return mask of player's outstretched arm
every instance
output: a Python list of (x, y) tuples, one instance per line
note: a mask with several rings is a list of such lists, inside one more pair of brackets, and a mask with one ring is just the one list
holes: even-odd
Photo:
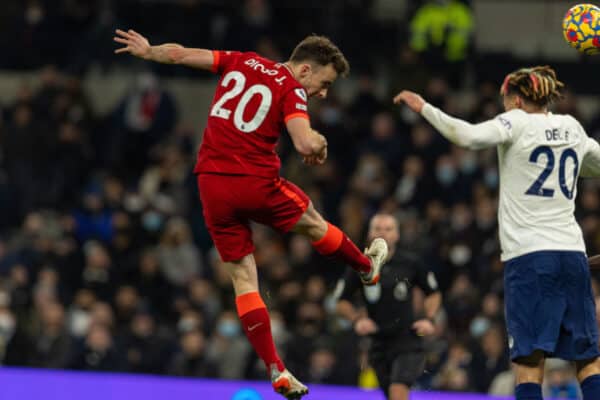
[(125, 31), (117, 29), (114, 41), (125, 46), (115, 50), (115, 54), (128, 53), (141, 59), (167, 64), (179, 64), (194, 68), (209, 70), (213, 69), (213, 55), (212, 51), (204, 49), (187, 48), (178, 44), (170, 43), (160, 45), (152, 46), (146, 38), (132, 29)]
[(451, 117), (432, 105), (426, 102), (419, 94), (409, 91), (402, 91), (392, 100), (396, 104), (405, 104), (414, 111), (420, 114), (440, 132), (443, 136), (456, 145), (473, 149), (478, 149), (490, 147), (497, 145), (507, 140), (507, 133), (502, 130), (496, 121), (491, 120), (478, 124), (471, 124), (460, 119)]
[(584, 156), (580, 173), (581, 177), (591, 178), (596, 177), (600, 177), (600, 146), (597, 141), (591, 138), (587, 137), (585, 146), (586, 148), (585, 156)]

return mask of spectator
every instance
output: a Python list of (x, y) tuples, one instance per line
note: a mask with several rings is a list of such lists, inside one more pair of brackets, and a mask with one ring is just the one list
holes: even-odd
[(84, 341), (77, 350), (73, 358), (70, 363), (69, 367), (77, 370), (94, 371), (121, 371), (124, 365), (124, 361), (114, 344), (113, 339), (109, 330), (106, 326), (99, 324), (92, 324), (84, 340)]
[(470, 365), (470, 380), (477, 391), (485, 393), (489, 391), (490, 386), (495, 376), (508, 368), (509, 364), (509, 358), (504, 346), (505, 340), (502, 330), (497, 326), (492, 326), (486, 330), (483, 334), (476, 350), (473, 355), (473, 359)]
[(16, 330), (16, 326), (17, 322), (15, 317), (9, 308), (10, 302), (10, 296), (7, 290), (0, 290), (0, 364), (2, 364), (6, 356), (9, 344), (11, 341)]
[(303, 302), (297, 308), (295, 323), (295, 328), (285, 350), (288, 357), (287, 361), (289, 365), (293, 366), (294, 370), (299, 372), (298, 379), (307, 379), (307, 370), (300, 367), (309, 365), (310, 356), (315, 349), (316, 342), (323, 337), (325, 327), (324, 323), (325, 315), (324, 311), (320, 305), (309, 302)]
[(460, 62), (465, 61), (469, 50), (474, 22), (473, 13), (464, 2), (457, 0), (428, 0), (416, 12), (410, 23), (411, 35), (410, 45), (416, 51), (426, 54), (428, 63), (436, 66), (438, 70), (453, 67), (454, 71), (454, 77), (458, 78), (457, 74), (460, 70)]
[(137, 291), (134, 287), (126, 285), (127, 286), (120, 286), (117, 290), (114, 299), (114, 304), (116, 327), (117, 332), (126, 332), (129, 328), (135, 315), (141, 308), (141, 300)]
[(57, 303), (50, 303), (43, 306), (42, 310), (39, 333), (32, 338), (32, 349), (30, 353), (30, 360), (29, 365), (38, 367), (53, 368), (62, 368), (66, 367), (70, 356), (71, 346), (71, 338), (66, 330), (64, 309), (63, 306)]
[(149, 313), (141, 311), (135, 314), (132, 319), (130, 329), (123, 337), (121, 347), (125, 353), (127, 361), (127, 371), (137, 373), (150, 373), (157, 374), (163, 372), (164, 366), (164, 359), (168, 358), (168, 345), (158, 336), (154, 319)]
[(175, 217), (168, 221), (163, 234), (159, 245), (157, 249), (162, 273), (172, 285), (180, 287), (193, 278), (201, 275), (203, 267), (200, 253), (195, 245), (192, 241), (191, 234), (188, 224), (181, 218)]
[(243, 335), (239, 321), (235, 312), (226, 310), (219, 316), (214, 334), (209, 344), (207, 355), (211, 361), (216, 364), (219, 377), (230, 379), (238, 379), (242, 378), (250, 359), (251, 349), (249, 344), (242, 335)]
[(188, 295), (190, 306), (201, 313), (206, 323), (206, 327), (212, 330), (216, 323), (216, 321), (222, 310), (222, 305), (219, 299), (216, 295), (215, 289), (210, 281), (196, 278), (191, 280), (188, 285)]
[(581, 398), (579, 387), (573, 368), (569, 363), (559, 359), (549, 359), (545, 369), (545, 386), (544, 395), (556, 399), (577, 399)]
[(108, 151), (114, 154), (113, 161), (121, 175), (129, 182), (140, 174), (148, 163), (150, 150), (164, 139), (166, 134), (174, 127), (176, 115), (175, 105), (171, 95), (161, 88), (157, 77), (150, 73), (146, 72), (138, 75), (136, 84), (115, 111), (113, 115), (114, 120), (112, 128)]
[(67, 312), (67, 329), (70, 335), (77, 338), (83, 337), (86, 333), (90, 325), (92, 308), (96, 301), (96, 297), (92, 291), (88, 289), (79, 289), (75, 295), (72, 303)]
[(361, 147), (364, 151), (375, 154), (383, 159), (388, 169), (392, 171), (398, 171), (403, 159), (403, 150), (406, 146), (404, 144), (404, 138), (398, 134), (395, 121), (392, 114), (388, 112), (381, 112), (374, 115), (372, 119), (371, 130), (370, 136)]
[(76, 226), (75, 236), (81, 243), (91, 239), (95, 240), (99, 240), (105, 243), (111, 242), (113, 234), (112, 217), (112, 211), (105, 207), (103, 195), (100, 188), (96, 183), (88, 186), (82, 197), (82, 206), (73, 213)]
[(460, 342), (455, 342), (450, 345), (448, 352), (446, 361), (442, 365), (439, 372), (434, 378), (432, 383), (434, 388), (440, 390), (457, 391), (462, 392), (471, 390), (471, 385), (468, 373), (468, 367), (471, 361), (472, 356), (466, 345)]
[(493, 380), (490, 386), (489, 393), (490, 395), (501, 396), (510, 396), (514, 395), (515, 381), (516, 383), (515, 376), (513, 369), (509, 369), (497, 375)]
[(316, 348), (309, 357), (308, 370), (308, 381), (316, 383), (329, 384), (338, 384), (342, 383), (338, 371), (340, 370), (335, 353), (328, 345), (321, 345)]
[(174, 294), (174, 287), (168, 282), (160, 268), (160, 263), (157, 252), (152, 248), (148, 248), (143, 250), (139, 258), (137, 269), (133, 270), (130, 281), (135, 287), (145, 303), (149, 305), (151, 309), (164, 318), (170, 317), (171, 308), (170, 304)]
[(23, 215), (37, 205), (36, 186), (38, 178), (43, 167), (40, 163), (40, 154), (42, 146), (37, 146), (40, 142), (40, 122), (33, 117), (33, 110), (30, 104), (20, 104), (14, 109), (12, 122), (3, 131), (3, 142), (6, 171), (9, 179), (15, 187), (19, 201), (19, 215)]
[(211, 361), (207, 358), (206, 351), (205, 337), (199, 330), (193, 330), (185, 333), (181, 336), (180, 343), (181, 351), (175, 354), (167, 368), (167, 373), (173, 375), (193, 377), (213, 377), (217, 376), (218, 367)]
[(93, 291), (98, 298), (105, 301), (110, 299), (114, 290), (114, 286), (112, 280), (115, 276), (113, 269), (112, 261), (109, 254), (106, 249), (101, 243), (94, 241), (88, 241), (85, 245), (84, 249), (85, 253), (85, 265), (82, 272), (82, 281), (83, 287), (87, 288)]

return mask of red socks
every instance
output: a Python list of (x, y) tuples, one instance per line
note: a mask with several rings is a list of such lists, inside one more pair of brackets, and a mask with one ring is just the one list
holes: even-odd
[(269, 315), (265, 305), (258, 292), (250, 292), (236, 297), (236, 304), (239, 317), (246, 335), (256, 352), (266, 365), (268, 373), (270, 373), (272, 364), (276, 365), (279, 371), (283, 371), (285, 367), (278, 355), (272, 338)]
[(353, 269), (358, 272), (368, 273), (371, 269), (371, 265), (370, 261), (356, 246), (340, 229), (328, 222), (328, 228), (324, 237), (312, 243), (313, 247), (322, 255), (332, 258), (350, 266)]
[[(274, 363), (280, 372), (286, 368), (278, 355), (272, 337), (269, 314), (263, 301), (258, 292), (249, 292), (236, 297), (237, 311), (246, 335), (256, 352), (266, 365), (267, 371), (271, 371), (271, 367)], [(317, 241), (312, 243), (313, 247), (322, 255), (335, 259), (351, 267), (358, 272), (368, 272), (372, 269), (370, 261), (338, 227), (328, 223), (328, 228), (324, 237)]]

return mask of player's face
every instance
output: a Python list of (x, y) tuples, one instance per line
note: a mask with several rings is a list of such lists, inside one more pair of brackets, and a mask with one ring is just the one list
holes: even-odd
[(300, 75), (298, 80), (302, 86), (307, 90), (308, 97), (318, 96), (320, 98), (326, 98), (329, 88), (337, 78), (337, 73), (331, 64), (324, 66), (320, 66), (308, 63), (303, 65), (300, 71)]
[(368, 236), (370, 241), (377, 237), (380, 237), (384, 239), (390, 248), (392, 254), (396, 244), (400, 238), (399, 229), (396, 219), (390, 215), (375, 215), (372, 219), (369, 228)]

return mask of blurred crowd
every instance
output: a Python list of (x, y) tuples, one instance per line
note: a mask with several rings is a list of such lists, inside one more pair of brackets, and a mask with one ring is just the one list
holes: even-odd
[[(116, 63), (113, 43), (106, 39), (113, 36), (115, 28), (127, 29), (132, 28), (148, 37), (151, 43), (177, 42), (190, 47), (255, 51), (271, 59), (282, 59), (303, 38), (312, 32), (328, 36), (342, 48), (354, 71), (373, 73), (411, 61), (404, 59), (404, 49), (411, 48), (421, 53), (427, 62), (428, 69), (445, 72), (453, 85), (460, 83), (464, 65), (473, 48), (474, 17), (469, 5), (472, 0), (410, 0), (395, 6), (387, 0), (305, 0), (301, 2), (285, 2), (268, 0), (4, 0), (0, 8), (0, 51), (12, 56), (0, 58), (0, 69), (31, 69), (53, 64), (72, 74), (85, 74), (93, 68), (108, 73), (117, 64), (140, 65), (137, 61), (121, 57)], [(180, 68), (153, 66), (154, 71), (160, 75), (197, 77), (199, 73)]]
[[(235, 379), (263, 379), (266, 372), (249, 345), (238, 322), (230, 280), (205, 228), (192, 169), (200, 134), (181, 120), (173, 97), (154, 74), (141, 74), (137, 84), (108, 115), (98, 115), (77, 74), (57, 60), (58, 67), (45, 67), (39, 71), (40, 87), (34, 90), (23, 84), (12, 101), (1, 105), (0, 142), (0, 364), (96, 371), (115, 371)], [(498, 175), (495, 149), (475, 153), (452, 146), (419, 117), (403, 108), (390, 108), (393, 90), (418, 82), (426, 99), (448, 112), (477, 123), (501, 112), (496, 83), (484, 81), (459, 99), (452, 88), (452, 76), (427, 75), (414, 51), (404, 48), (399, 72), (384, 96), (377, 89), (376, 74), (363, 71), (353, 75), (357, 89), (351, 98), (335, 94), (310, 106), (313, 126), (328, 137), (330, 157), (324, 166), (304, 167), (285, 133), (278, 148), (283, 161), (282, 175), (302, 187), (325, 217), (338, 225), (357, 243), (363, 246), (367, 220), (380, 209), (397, 215), (401, 229), (400, 246), (417, 251), (437, 275), (443, 294), (443, 311), (436, 318), (436, 333), (427, 340), (428, 357), (426, 369), (418, 384), (420, 388), (510, 394), (515, 380), (509, 364), (503, 314), (503, 287), (496, 219)], [(273, 336), (288, 367), (301, 381), (369, 386), (377, 385), (367, 362), (368, 339), (355, 336), (351, 324), (335, 315), (335, 285), (346, 268), (319, 257), (304, 237), (279, 235), (259, 225), (253, 227), (261, 291), (271, 312)], [(590, 254), (600, 253), (600, 185), (590, 179), (579, 184), (577, 213)], [(549, 364), (546, 392), (554, 396), (577, 396), (577, 386), (569, 366), (558, 362)], [(580, 117), (576, 95), (568, 93), (554, 110)], [(50, 15), (35, 9), (51, 2), (27, 1), (26, 23)], [(112, 2), (57, 1), (84, 14), (85, 5), (105, 5)], [(149, 7), (168, 6), (160, 2), (126, 1), (112, 4), (117, 10), (139, 4)], [(600, 137), (600, 118), (582, 121), (591, 136)], [(176, 27), (165, 23), (164, 30), (156, 30), (177, 41)], [(248, 25), (270, 18), (247, 11)], [(204, 1), (180, 2), (181, 12)], [(152, 25), (152, 16), (134, 22)], [(246, 1), (250, 9), (266, 2)], [(237, 39), (250, 37), (239, 33), (231, 34)], [(28, 39), (44, 34), (33, 30)], [(199, 21), (196, 29), (209, 29)], [(79, 26), (90, 28), (82, 18)]]
[[(134, 28), (139, 32), (148, 34), (152, 42), (178, 42), (188, 46), (205, 46), (213, 48), (250, 50), (259, 49), (261, 53), (273, 56), (277, 48), (289, 49), (307, 33), (321, 31), (326, 27), (327, 34), (335, 38), (344, 38), (342, 45), (347, 53), (356, 56), (357, 63), (362, 58), (360, 40), (373, 39), (371, 52), (393, 44), (397, 38), (392, 34), (386, 44), (375, 39), (389, 29), (364, 16), (376, 0), (334, 0), (326, 2), (307, 0), (297, 4), (267, 0), (10, 0), (4, 0), (0, 9), (0, 47), (12, 56), (0, 59), (0, 68), (37, 68), (51, 62), (76, 73), (85, 72), (92, 63), (107, 67), (114, 62), (112, 43), (105, 38), (111, 37), (115, 27)], [(185, 73), (185, 69), (174, 72)]]

